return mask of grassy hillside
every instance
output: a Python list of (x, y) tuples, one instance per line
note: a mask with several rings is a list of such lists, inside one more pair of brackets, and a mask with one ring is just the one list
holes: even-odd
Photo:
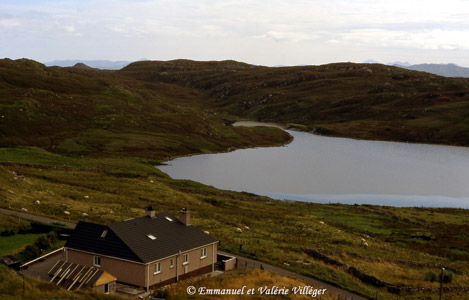
[(81, 68), (70, 68), (46, 67), (39, 63), (24, 59), (15, 61), (3, 59), (0, 64), (0, 146), (6, 147), (22, 145), (36, 146), (56, 152), (77, 155), (114, 156), (136, 156), (156, 160), (162, 160), (174, 156), (227, 150), (231, 148), (262, 146), (285, 143), (290, 139), (287, 133), (274, 129), (234, 128), (226, 125), (224, 120), (219, 116), (209, 112), (199, 105), (200, 93), (190, 88), (163, 83), (145, 83), (130, 79), (117, 78), (112, 72)]
[[(33, 61), (0, 59), (0, 206), (71, 221), (88, 220), (104, 224), (142, 215), (142, 208), (151, 205), (159, 210), (176, 214), (180, 208), (187, 207), (193, 212), (193, 223), (220, 240), (221, 249), (270, 263), (335, 284), (372, 298), (379, 291), (381, 299), (395, 299), (395, 294), (359, 280), (348, 272), (348, 267), (356, 267), (373, 276), (395, 285), (438, 287), (438, 282), (427, 280), (443, 266), (454, 270), (453, 281), (446, 286), (469, 286), (469, 252), (468, 211), (455, 209), (430, 209), (366, 206), (326, 205), (279, 201), (246, 193), (224, 191), (192, 182), (173, 180), (151, 164), (176, 156), (227, 150), (242, 147), (265, 146), (289, 142), (288, 134), (273, 128), (244, 128), (227, 126), (235, 119), (246, 118), (287, 123), (298, 128), (326, 134), (375, 139), (403, 140), (468, 145), (468, 80), (451, 79), (380, 65), (336, 64), (314, 67), (277, 68), (257, 67), (232, 61), (218, 62), (201, 62), (183, 61), (135, 63), (120, 71), (103, 71), (84, 67), (68, 68), (48, 67)], [(332, 265), (305, 253), (306, 248), (313, 248), (341, 264)], [(437, 295), (433, 292), (410, 295), (405, 299), (423, 299)], [(453, 299), (469, 299), (467, 293), (452, 292)], [(0, 277), (8, 288), (17, 283)]]
[(439, 77), (435, 75), (377, 64), (363, 64), (341, 63), (317, 66), (273, 68), (257, 67), (232, 61), (216, 62), (199, 62), (179, 60), (166, 62), (135, 62), (117, 73), (148, 82), (163, 82), (192, 87), (202, 93), (207, 99), (207, 105), (235, 115), (258, 120), (298, 124), (298, 128), (316, 133), (370, 139), (469, 145), (469, 80)]
[[(350, 290), (373, 297), (379, 289), (380, 299), (395, 299), (395, 295), (362, 282), (351, 275), (343, 268), (331, 265), (307, 255), (304, 251), (308, 248), (322, 249), (325, 254), (349, 266), (355, 266), (383, 280), (400, 285), (437, 287), (438, 283), (425, 280), (426, 273), (438, 273), (440, 265), (466, 272), (469, 268), (468, 210), (446, 209), (398, 208), (362, 205), (352, 206), (334, 204), (326, 205), (308, 203), (277, 201), (247, 193), (224, 191), (189, 181), (173, 180), (155, 168), (132, 158), (71, 158), (36, 149), (3, 149), (0, 153), (0, 158), (7, 156), (9, 163), (0, 161), (0, 206), (20, 210), (25, 207), (31, 213), (70, 221), (87, 220), (105, 224), (143, 215), (143, 208), (150, 204), (159, 211), (167, 211), (175, 215), (184, 206), (191, 210), (193, 224), (206, 231), (219, 240), (221, 249), (253, 258), (330, 282)], [(446, 286), (469, 286), (468, 273), (455, 274), (452, 282)], [(421, 299), (422, 295), (416, 294), (405, 299)], [(24, 164), (27, 157), (32, 157), (29, 164)], [(369, 246), (362, 245), (361, 239), (365, 239)], [(462, 295), (459, 299), (469, 299), (467, 295)], [(437, 295), (434, 291), (423, 296)], [(239, 233), (235, 228), (241, 228), (243, 232)], [(65, 215), (64, 211), (70, 212), (71, 216)]]

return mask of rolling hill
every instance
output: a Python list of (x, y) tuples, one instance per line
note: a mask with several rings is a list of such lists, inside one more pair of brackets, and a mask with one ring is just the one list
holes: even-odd
[(288, 141), (289, 135), (279, 130), (270, 129), (236, 128), (226, 125), (226, 120), (199, 105), (201, 95), (197, 90), (168, 83), (148, 83), (116, 76), (112, 71), (102, 71), (81, 66), (70, 68), (48, 67), (30, 60), (16, 60), (0, 59), (0, 146), (9, 147), (21, 145), (39, 147), (55, 152), (78, 155), (133, 156), (159, 160), (179, 155), (227, 150), (231, 148), (280, 144)]
[(116, 73), (150, 83), (163, 82), (193, 88), (202, 94), (207, 106), (240, 117), (264, 121), (288, 123), (300, 129), (324, 134), (357, 138), (464, 145), (469, 145), (469, 131), (467, 119), (469, 108), (469, 80), (449, 78), (378, 64), (363, 64), (341, 63), (317, 66), (274, 68), (252, 66), (232, 61), (216, 62), (199, 62), (179, 60), (166, 62), (135, 62)]
[(158, 160), (180, 155), (228, 150), (232, 148), (285, 143), (289, 137), (275, 129), (234, 128), (228, 125), (236, 119), (243, 118), (285, 123), (298, 129), (323, 134), (357, 138), (462, 145), (469, 145), (469, 79), (447, 78), (385, 65), (341, 63), (318, 66), (271, 68), (230, 61), (197, 62), (188, 60), (135, 62), (118, 71), (93, 69), (81, 64), (68, 68), (51, 67), (26, 59), (16, 60), (2, 59), (0, 63), (0, 146), (35, 146), (56, 152), (78, 155), (122, 155), (143, 157)]

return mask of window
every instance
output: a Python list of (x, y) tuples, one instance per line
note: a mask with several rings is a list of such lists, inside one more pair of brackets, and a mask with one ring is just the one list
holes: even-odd
[(161, 273), (161, 264), (162, 263), (159, 262), (155, 263), (155, 267), (154, 274), (157, 274)]
[(183, 255), (183, 265), (185, 265), (189, 263), (189, 257), (187, 253)]
[(156, 240), (157, 239), (154, 235), (150, 234), (146, 234), (148, 235), (146, 236), (152, 240)]
[(207, 256), (207, 248), (205, 247), (203, 248), (201, 248), (201, 259), (206, 258)]
[(170, 259), (170, 268), (173, 268), (174, 266), (174, 259)]
[(101, 235), (100, 237), (103, 238), (105, 238), (108, 232), (108, 230), (104, 230)]
[(94, 266), (99, 267), (101, 266), (100, 260), (100, 256), (94, 256), (93, 263)]

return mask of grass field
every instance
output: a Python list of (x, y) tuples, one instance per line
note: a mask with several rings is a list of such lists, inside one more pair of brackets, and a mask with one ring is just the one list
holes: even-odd
[(14, 236), (0, 237), (0, 256), (4, 256), (4, 255), (17, 253), (24, 249), (27, 245), (31, 245), (41, 234), (15, 234)]
[[(299, 291), (294, 289), (300, 287), (308, 287), (309, 285), (299, 280), (274, 274), (261, 270), (241, 269), (227, 272), (217, 277), (210, 277), (200, 280), (189, 279), (181, 282), (166, 289), (165, 298), (174, 300), (179, 299), (224, 299), (228, 300), (237, 299), (265, 299), (269, 298), (282, 299), (310, 299), (333, 300), (337, 300), (337, 295), (326, 290), (323, 294), (316, 294), (316, 297), (312, 297), (313, 290), (310, 295), (301, 295)], [(213, 289), (242, 290), (242, 296), (236, 295), (201, 295), (200, 288)], [(266, 295), (265, 287), (269, 288), (276, 287), (284, 291), (279, 291), (280, 295)], [(198, 290), (194, 296), (189, 296), (186, 289), (190, 286), (193, 286)], [(158, 296), (162, 293), (160, 291), (154, 295)], [(314, 287), (314, 289), (320, 289), (320, 287)], [(247, 293), (249, 289), (251, 294)]]
[[(193, 224), (204, 230), (219, 240), (221, 249), (270, 263), (329, 282), (370, 297), (376, 294), (377, 288), (363, 283), (343, 270), (313, 259), (304, 253), (305, 248), (318, 248), (343, 252), (339, 259), (349, 266), (356, 266), (387, 281), (415, 286), (435, 286), (424, 279), (427, 268), (415, 268), (407, 273), (405, 268), (388, 263), (393, 259), (422, 263), (440, 264), (464, 271), (469, 269), (469, 262), (467, 250), (469, 211), (456, 209), (398, 208), (381, 206), (325, 204), (277, 201), (247, 193), (224, 191), (190, 181), (173, 180), (157, 169), (138, 159), (65, 158), (47, 161), (56, 155), (40, 150), (38, 154), (45, 165), (24, 165), (25, 151), (38, 151), (33, 149), (20, 149), (15, 163), (15, 149), (9, 149), (9, 163), (0, 165), (0, 185), (9, 187), (0, 191), (0, 205), (18, 210), (26, 207), (30, 213), (71, 221), (86, 220), (105, 224), (143, 215), (143, 207), (151, 205), (159, 211), (167, 211), (175, 215), (184, 206), (191, 211)], [(467, 275), (461, 276), (455, 274), (451, 286), (469, 286)], [(427, 240), (411, 237), (420, 231), (436, 238)], [(381, 299), (396, 299), (384, 290), (380, 290)], [(346, 253), (352, 253), (368, 258), (364, 260), (357, 260)], [(74, 168), (56, 166), (62, 159)], [(361, 238), (366, 239), (370, 247), (362, 247)], [(418, 294), (405, 299), (420, 299)], [(242, 233), (235, 232), (238, 227), (243, 229)], [(70, 217), (64, 214), (65, 209), (70, 212)], [(459, 299), (469, 299), (464, 295)]]

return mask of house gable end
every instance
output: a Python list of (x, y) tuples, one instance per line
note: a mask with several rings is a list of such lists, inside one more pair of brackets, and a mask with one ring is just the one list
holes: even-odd
[[(75, 229), (65, 246), (65, 247), (97, 254), (98, 255), (104, 255), (116, 257), (138, 262), (142, 262), (139, 256), (134, 253), (119, 237), (108, 226), (80, 221), (75, 228)], [(107, 230), (106, 234), (103, 237), (103, 233)]]

